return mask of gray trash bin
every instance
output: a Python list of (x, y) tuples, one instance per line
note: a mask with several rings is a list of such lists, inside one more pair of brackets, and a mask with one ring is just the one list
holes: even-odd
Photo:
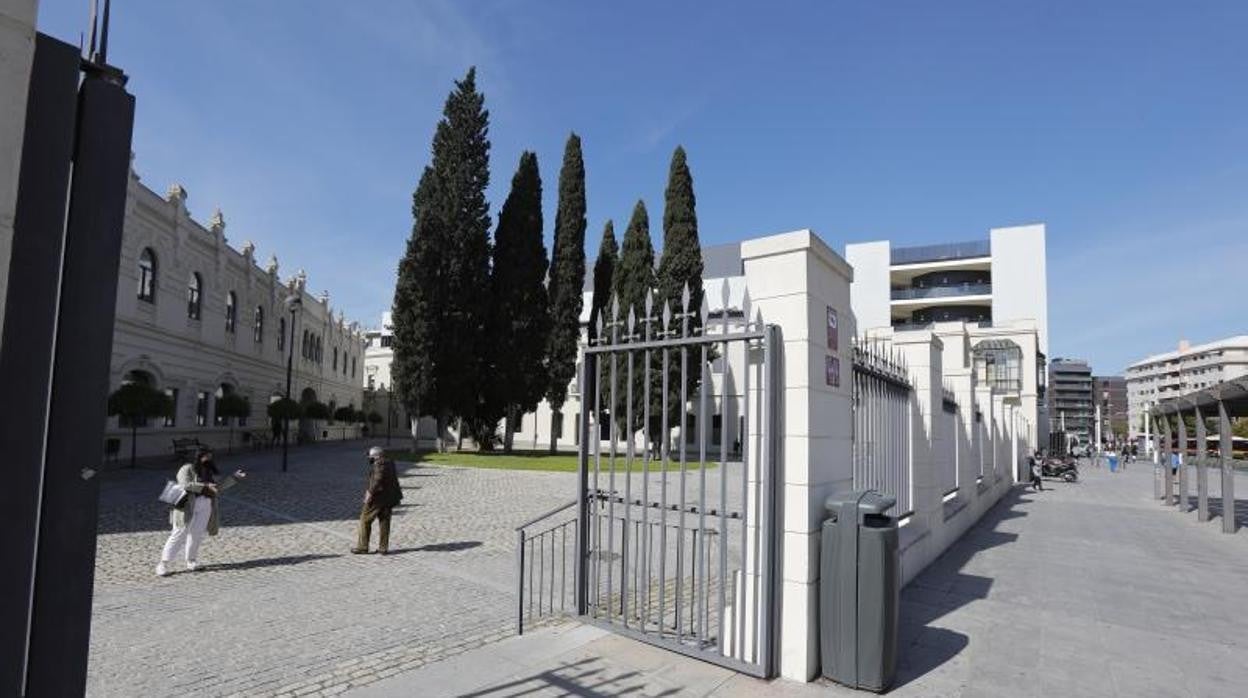
[(866, 490), (836, 494), (828, 497), (824, 505), (830, 517), (823, 523), (821, 547), (820, 618), (822, 675), (844, 685), (880, 692), (888, 689), (894, 679), (896, 664), (899, 597), (899, 558), (897, 521), (883, 513), (895, 503), (895, 498)]

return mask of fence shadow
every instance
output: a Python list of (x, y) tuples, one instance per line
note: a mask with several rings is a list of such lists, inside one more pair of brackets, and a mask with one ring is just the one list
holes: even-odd
[(437, 543), (422, 546), (397, 549), (389, 551), (389, 555), (394, 555), (418, 552), (457, 552), (471, 549), (479, 547), (484, 544), (480, 541), (457, 541), (459, 542)]
[(960, 654), (969, 645), (969, 638), (964, 633), (932, 626), (940, 618), (975, 601), (987, 598), (994, 582), (993, 578), (964, 573), (963, 569), (974, 556), (986, 550), (1015, 542), (1019, 534), (996, 530), (1003, 521), (1028, 516), (1017, 507), (1031, 500), (1021, 487), (1014, 487), (958, 540), (911, 582), (901, 593), (901, 606), (899, 634), (899, 664), (894, 688), (901, 687), (924, 676)]
[(209, 572), (244, 570), (269, 567), (276, 567), (293, 565), (320, 560), (338, 558), (343, 556), (339, 554), (305, 554), (290, 556), (263, 558), (226, 563), (217, 563), (205, 565), (200, 571)]
[(557, 669), (545, 671), (466, 693), (457, 694), (458, 698), (512, 698), (520, 696), (556, 694), (595, 698), (613, 698), (623, 696), (649, 696), (660, 697), (680, 695), (684, 688), (671, 688), (658, 692), (653, 692), (640, 672), (630, 671), (612, 675), (596, 656), (577, 661), (565, 664)]

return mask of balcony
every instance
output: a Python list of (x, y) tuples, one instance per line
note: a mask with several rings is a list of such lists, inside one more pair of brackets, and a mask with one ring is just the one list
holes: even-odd
[(891, 265), (897, 265), (979, 258), (990, 256), (991, 252), (990, 240), (978, 240), (966, 242), (919, 246), (892, 248), (891, 253)]
[(903, 288), (891, 290), (891, 300), (906, 300), (990, 295), (992, 290), (990, 282), (984, 284), (965, 284), (954, 286), (940, 286), (921, 288)]

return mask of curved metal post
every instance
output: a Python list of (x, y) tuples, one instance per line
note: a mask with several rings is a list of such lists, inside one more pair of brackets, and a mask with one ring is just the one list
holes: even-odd
[(1179, 471), (1179, 488), (1178, 505), (1180, 513), (1187, 513), (1190, 509), (1188, 466), (1187, 430), (1181, 403), (1176, 416), (1178, 435)]
[(1222, 529), (1224, 533), (1236, 533), (1236, 512), (1234, 492), (1234, 472), (1232, 434), (1231, 423), (1224, 402), (1220, 399), (1218, 403), (1219, 423), (1219, 436), (1222, 476), (1221, 508), (1222, 522)]
[(1162, 455), (1161, 462), (1163, 473), (1163, 494), (1162, 499), (1164, 505), (1170, 505), (1173, 501), (1174, 482), (1173, 473), (1170, 421), (1169, 416), (1163, 413), (1160, 417), (1160, 432), (1162, 439)]

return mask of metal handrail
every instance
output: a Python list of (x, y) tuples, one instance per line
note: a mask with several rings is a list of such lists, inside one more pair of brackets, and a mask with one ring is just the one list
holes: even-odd
[(558, 507), (540, 515), (514, 528), (514, 532), (519, 532), (543, 520), (572, 507), (576, 506), (578, 500), (574, 499)]

